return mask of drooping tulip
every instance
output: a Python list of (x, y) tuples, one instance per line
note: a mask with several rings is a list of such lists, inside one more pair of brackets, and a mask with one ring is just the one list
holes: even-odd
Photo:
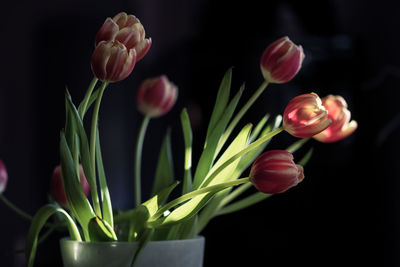
[(135, 65), (136, 61), (136, 52), (133, 48), (129, 50), (121, 43), (118, 41), (101, 41), (96, 47), (92, 55), (91, 60), (91, 67), (94, 74), (99, 80), (106, 82), (115, 82), (120, 81), (126, 78), (132, 71)]
[(299, 95), (294, 98), (289, 102), (284, 111), (283, 118), (283, 129), (292, 135), (296, 137), (303, 138), (311, 137), (321, 132), (327, 128), (332, 121), (328, 117), (328, 113), (327, 109), (323, 106), (321, 100), (317, 94), (313, 93)]
[(343, 139), (347, 137), (355, 131), (358, 125), (355, 120), (350, 121), (351, 115), (350, 111), (347, 108), (347, 103), (344, 98), (340, 96), (328, 95), (322, 99), (322, 104), (328, 111), (328, 118), (332, 120), (332, 124), (326, 129), (317, 135), (313, 136), (316, 140), (323, 142), (335, 142)]
[[(51, 178), (51, 182), (50, 187), (51, 195), (55, 201), (59, 203), (60, 205), (64, 207), (68, 207), (68, 203), (67, 198), (64, 187), (62, 178), (61, 165), (58, 165), (54, 170)], [(86, 179), (82, 166), (80, 165), (79, 167), (79, 171), (80, 183), (85, 196), (88, 196), (90, 189), (89, 185)]]
[(129, 15), (124, 12), (120, 12), (112, 18), (107, 18), (103, 25), (98, 32), (95, 39), (95, 43), (96, 47), (101, 41), (112, 41), (116, 40), (123, 44), (127, 48), (128, 52), (131, 49), (135, 49), (137, 57), (136, 56), (136, 61), (138, 61), (146, 55), (150, 48), (152, 43), (151, 38), (145, 39), (145, 31), (143, 26), (137, 18), (133, 15)]
[(7, 184), (8, 179), (8, 175), (6, 167), (3, 161), (1, 159), (0, 161), (0, 194), (1, 194), (5, 191)]
[(168, 80), (167, 76), (163, 75), (158, 77), (148, 79), (142, 82), (140, 86), (138, 91), (137, 100), (138, 108), (143, 114), (152, 118), (161, 116), (165, 114), (172, 108), (176, 101), (178, 93), (178, 89), (173, 83)]
[(261, 58), (260, 65), (262, 73), (264, 77), (268, 82), (273, 83), (284, 83), (289, 81), (293, 79), (300, 69), (305, 56), (302, 46), (296, 45), (286, 36), (277, 40), (268, 46), (265, 50)]
[(269, 194), (274, 194), (281, 193), (296, 185), (304, 179), (304, 171), (302, 166), (294, 163), (292, 154), (284, 150), (271, 150), (260, 155), (253, 164), (250, 173), (250, 182), (261, 192)]

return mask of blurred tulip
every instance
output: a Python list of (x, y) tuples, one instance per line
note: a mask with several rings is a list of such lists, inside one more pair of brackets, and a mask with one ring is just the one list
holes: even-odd
[(130, 49), (129, 52), (124, 45), (118, 41), (103, 41), (98, 44), (93, 53), (91, 60), (91, 67), (94, 74), (99, 80), (107, 82), (115, 82), (120, 81), (126, 78), (132, 71), (135, 65), (136, 61), (136, 53), (135, 49)]
[[(54, 200), (64, 207), (68, 207), (68, 203), (64, 187), (62, 178), (61, 165), (58, 165), (54, 170), (52, 175), (50, 188), (51, 194)], [(82, 166), (80, 164), (79, 169), (80, 183), (82, 188), (85, 195), (86, 196), (88, 196), (90, 189), (89, 185), (86, 179)]]
[(326, 129), (317, 135), (313, 136), (316, 140), (323, 142), (335, 142), (343, 139), (347, 137), (354, 132), (357, 128), (357, 122), (353, 120), (350, 123), (351, 113), (347, 108), (347, 104), (344, 98), (340, 96), (328, 95), (322, 99), (322, 104), (328, 111), (328, 118), (332, 120), (332, 124)]
[(290, 81), (297, 74), (301, 67), (305, 55), (302, 47), (296, 45), (286, 36), (279, 39), (268, 46), (262, 55), (260, 65), (262, 73), (264, 77), (268, 82), (275, 83), (284, 83)]
[(136, 61), (138, 61), (144, 57), (149, 50), (152, 43), (151, 38), (145, 39), (145, 31), (143, 26), (137, 18), (124, 12), (121, 12), (112, 18), (107, 18), (103, 25), (98, 32), (95, 39), (95, 43), (96, 47), (101, 41), (112, 41), (116, 40), (125, 45), (128, 51), (131, 49), (135, 49), (136, 53)]
[(271, 150), (260, 155), (253, 164), (250, 173), (250, 180), (255, 187), (261, 192), (271, 194), (281, 193), (296, 185), (303, 180), (304, 176), (303, 167), (294, 163), (292, 154), (283, 150)]
[(0, 194), (1, 194), (5, 191), (7, 184), (8, 179), (8, 175), (6, 167), (3, 161), (1, 159), (0, 161)]
[(164, 75), (158, 77), (149, 79), (143, 81), (139, 88), (137, 98), (138, 109), (145, 115), (153, 118), (161, 116), (165, 114), (172, 108), (175, 103), (177, 98), (178, 90), (176, 86), (168, 80), (168, 78)]
[(330, 125), (332, 121), (328, 117), (328, 112), (322, 104), (321, 100), (316, 93), (311, 93), (309, 94), (303, 94), (296, 97), (291, 100), (286, 107), (284, 111), (283, 118), (283, 127), (285, 131), (296, 137), (303, 138), (311, 137), (319, 133), (324, 130)]

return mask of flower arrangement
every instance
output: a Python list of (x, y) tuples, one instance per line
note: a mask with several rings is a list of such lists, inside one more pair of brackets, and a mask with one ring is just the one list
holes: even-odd
[[(99, 130), (97, 126), (103, 94), (108, 86), (129, 76), (138, 62), (143, 59), (150, 49), (153, 40), (146, 38), (144, 27), (135, 16), (122, 12), (111, 18), (107, 18), (95, 37), (95, 48), (91, 58), (91, 66), (94, 76), (82, 101), (76, 107), (69, 93), (65, 93), (66, 116), (64, 129), (60, 132), (60, 165), (55, 168), (51, 181), (51, 193), (53, 201), (40, 209), (33, 218), (25, 214), (3, 196), (8, 177), (5, 165), (0, 160), (0, 199), (11, 208), (32, 221), (26, 244), (26, 257), (28, 266), (33, 266), (40, 231), (45, 227), (58, 227), (47, 221), (56, 213), (63, 218), (60, 223), (66, 227), (72, 240), (91, 242), (125, 241), (139, 242), (139, 251), (151, 240), (185, 239), (196, 237), (214, 216), (234, 212), (259, 202), (275, 194), (282, 193), (304, 180), (304, 166), (311, 156), (311, 150), (300, 160), (294, 161), (293, 153), (311, 138), (323, 142), (335, 142), (345, 138), (356, 130), (358, 124), (350, 119), (350, 112), (344, 99), (340, 96), (329, 95), (321, 99), (314, 93), (303, 94), (295, 97), (287, 104), (282, 116), (278, 116), (268, 124), (268, 116), (263, 117), (253, 128), (251, 124), (245, 125), (236, 136), (231, 136), (243, 116), (270, 83), (280, 84), (291, 81), (300, 70), (305, 56), (302, 47), (295, 44), (287, 37), (280, 38), (267, 47), (261, 57), (260, 64), (263, 80), (260, 86), (239, 111), (235, 112), (244, 87), (230, 98), (232, 73), (231, 68), (226, 72), (220, 85), (211, 117), (209, 121), (203, 149), (197, 164), (192, 164), (192, 133), (189, 115), (184, 108), (180, 117), (185, 147), (182, 180), (174, 177), (171, 161), (172, 156), (169, 133), (164, 139), (156, 167), (152, 196), (143, 202), (141, 191), (141, 154), (147, 126), (152, 118), (161, 117), (174, 107), (178, 94), (178, 87), (164, 75), (143, 81), (137, 92), (137, 106), (143, 117), (136, 145), (135, 157), (134, 190), (135, 201), (133, 209), (117, 213), (113, 208), (102, 161)], [(263, 153), (269, 141), (283, 131), (301, 139), (285, 150), (271, 150)], [(93, 107), (90, 132), (86, 132), (84, 126), (85, 114)], [(253, 185), (259, 192), (237, 201), (238, 197), (248, 189)], [(180, 196), (169, 200), (170, 194), (181, 182)], [(247, 178), (245, 172), (251, 165), (251, 169)], [(90, 191), (91, 200), (87, 199)]]

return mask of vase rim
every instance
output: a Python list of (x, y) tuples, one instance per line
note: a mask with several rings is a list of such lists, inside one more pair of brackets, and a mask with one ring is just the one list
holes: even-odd
[[(60, 239), (60, 242), (71, 242), (85, 244), (94, 244), (92, 245), (101, 244), (106, 244), (110, 245), (117, 244), (128, 244), (139, 243), (137, 242), (121, 241), (101, 242), (97, 241), (93, 242), (81, 241), (71, 240), (70, 237), (64, 237)], [(193, 238), (187, 239), (168, 240), (164, 240), (150, 241), (152, 243), (163, 243), (172, 242), (177, 243), (184, 242), (188, 242), (193, 241), (191, 242), (197, 241), (201, 241), (205, 239), (205, 237), (201, 235), (199, 235)]]

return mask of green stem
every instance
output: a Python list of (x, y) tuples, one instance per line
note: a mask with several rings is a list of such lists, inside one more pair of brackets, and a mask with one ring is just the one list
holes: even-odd
[(218, 153), (226, 141), (229, 137), (233, 130), (236, 126), (240, 120), (248, 110), (258, 98), (266, 88), (268, 86), (269, 82), (265, 79), (263, 82), (250, 98), (247, 102), (236, 115), (228, 126), (221, 139), (221, 140), (218, 145), (217, 152)]
[(135, 157), (135, 173), (134, 177), (135, 195), (135, 207), (139, 206), (141, 203), (141, 165), (142, 151), (144, 139), (146, 131), (148, 125), (150, 120), (150, 116), (145, 116), (143, 119), (140, 129), (137, 141)]
[(4, 195), (0, 194), (0, 199), (6, 206), (19, 215), (23, 218), (29, 221), (32, 221), (33, 217), (25, 212), (19, 208), (17, 207), (7, 199)]
[(239, 187), (236, 189), (222, 200), (219, 204), (216, 210), (217, 211), (219, 210), (232, 201), (244, 192), (251, 187), (251, 184), (249, 182), (248, 184), (244, 184)]
[[(104, 91), (108, 84), (107, 82), (103, 82), (100, 88), (99, 89), (99, 93), (96, 100), (93, 112), (92, 119), (90, 141), (90, 161), (93, 172), (94, 177), (95, 175), (96, 166), (95, 164), (96, 156), (95, 158), (96, 146), (96, 133), (98, 121), (98, 117), (101, 101)], [(94, 208), (96, 212), (96, 213), (101, 219), (101, 211), (98, 194), (96, 182), (94, 182), (94, 188), (91, 188), (91, 191)]]
[(149, 220), (149, 222), (157, 220), (158, 218), (164, 214), (164, 212), (174, 207), (179, 204), (188, 200), (196, 196), (206, 193), (214, 191), (219, 191), (225, 188), (242, 184), (249, 182), (249, 177), (245, 177), (247, 178), (243, 178), (228, 182), (217, 184), (212, 186), (206, 187), (193, 191), (175, 199), (166, 204), (157, 211)]
[(86, 112), (86, 110), (89, 100), (96, 85), (98, 80), (96, 77), (94, 77), (89, 85), (88, 89), (87, 90), (84, 98), (82, 102), (82, 107), (79, 111), (79, 114), (82, 120)]
[(280, 133), (283, 129), (284, 128), (280, 127), (274, 130), (275, 131), (270, 132), (257, 140), (242, 150), (237, 153), (227, 160), (222, 164), (204, 180), (200, 186), (200, 188), (205, 187), (222, 171), (228, 166), (241, 157), (262, 144), (274, 136)]

